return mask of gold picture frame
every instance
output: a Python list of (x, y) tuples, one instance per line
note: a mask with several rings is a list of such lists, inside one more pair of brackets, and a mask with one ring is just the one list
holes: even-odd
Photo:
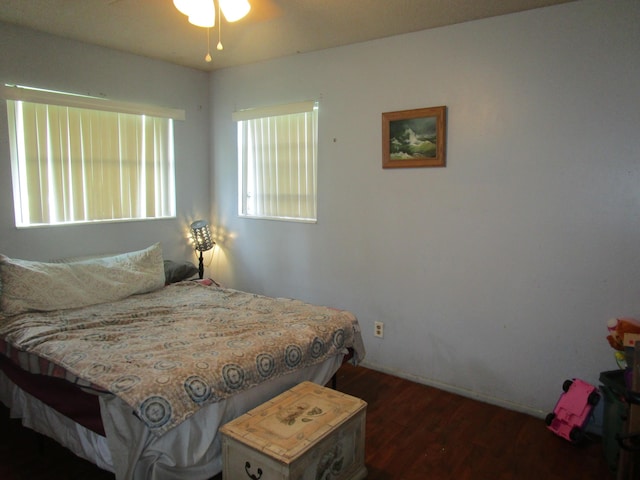
[(382, 113), (382, 168), (446, 167), (446, 106), (433, 107)]

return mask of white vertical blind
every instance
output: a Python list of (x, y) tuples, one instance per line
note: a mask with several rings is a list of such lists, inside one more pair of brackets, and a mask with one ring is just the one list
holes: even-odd
[(173, 119), (166, 117), (160, 117), (10, 99), (7, 100), (11, 148), (16, 226), (22, 226), (114, 220), (168, 217), (175, 216), (175, 187), (173, 141)]
[(280, 106), (267, 110), (237, 112), (233, 118), (238, 121), (238, 141), (240, 184), (239, 215), (266, 218), (293, 219), (305, 221), (315, 221), (317, 217), (316, 187), (317, 183), (317, 105), (314, 101), (286, 106)]

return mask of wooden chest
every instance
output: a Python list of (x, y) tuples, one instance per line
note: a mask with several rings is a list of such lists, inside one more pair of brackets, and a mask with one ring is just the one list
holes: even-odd
[(223, 456), (223, 480), (358, 480), (366, 477), (367, 471), (364, 462), (364, 449), (366, 402), (343, 393), (308, 382), (304, 382), (221, 427)]

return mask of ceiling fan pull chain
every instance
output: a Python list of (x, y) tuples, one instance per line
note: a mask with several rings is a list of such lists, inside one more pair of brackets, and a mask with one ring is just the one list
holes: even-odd
[(218, 12), (219, 26), (218, 24), (219, 32), (219, 40), (217, 46), (217, 50), (221, 51), (223, 50), (223, 46), (221, 42), (221, 25), (222, 21), (221, 12), (221, 3), (222, 2), (218, 1)]
[(210, 28), (207, 28), (207, 53), (205, 57), (205, 61), (207, 62), (211, 62), (212, 60), (212, 58), (210, 52)]

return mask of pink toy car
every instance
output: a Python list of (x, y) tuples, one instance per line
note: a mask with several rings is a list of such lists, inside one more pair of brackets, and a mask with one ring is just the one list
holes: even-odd
[(553, 412), (548, 414), (545, 420), (549, 429), (559, 436), (564, 438), (573, 443), (579, 443), (584, 437), (584, 430), (591, 416), (594, 406), (600, 401), (600, 395), (597, 388), (579, 379), (567, 380), (562, 384), (564, 392), (560, 397), (555, 407)]

